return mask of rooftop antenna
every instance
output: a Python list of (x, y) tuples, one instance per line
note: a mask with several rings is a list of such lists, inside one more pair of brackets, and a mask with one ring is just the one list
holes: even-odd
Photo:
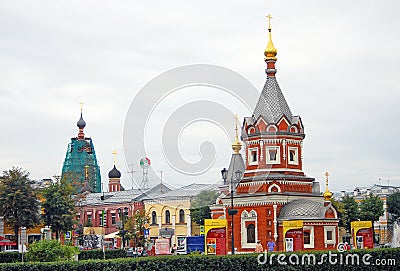
[(381, 185), (381, 178), (378, 179), (379, 185)]
[(161, 194), (163, 192), (162, 189), (163, 173), (162, 169), (160, 172), (161, 176), (161, 181), (160, 190)]
[(390, 180), (388, 178), (387, 182), (389, 187)]
[[(133, 165), (135, 164), (131, 163), (133, 164), (129, 164), (128, 167), (128, 172), (126, 173), (129, 173), (131, 177), (132, 183), (132, 191), (134, 188), (134, 182), (133, 173), (137, 172), (133, 169)], [(131, 170), (129, 170), (129, 167), (131, 167)]]
[(148, 177), (148, 169), (150, 166), (151, 162), (149, 158), (145, 157), (145, 158), (140, 159), (140, 165), (143, 170), (143, 175), (142, 180), (140, 186), (141, 189), (145, 189), (149, 188), (148, 180), (147, 175)]

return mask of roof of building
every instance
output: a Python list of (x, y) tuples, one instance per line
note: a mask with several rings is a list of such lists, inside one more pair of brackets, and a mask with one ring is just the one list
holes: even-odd
[(114, 166), (108, 174), (108, 177), (111, 178), (120, 178), (121, 176), (121, 172), (117, 169), (115, 165)]
[[(163, 184), (162, 187), (162, 193), (161, 190), (161, 184), (148, 189), (132, 189), (121, 191), (110, 192), (98, 193), (88, 193), (80, 202), (80, 206), (93, 205), (111, 204), (122, 203), (135, 202), (144, 200), (144, 199), (156, 197), (171, 190), (169, 187)], [(104, 196), (104, 199), (101, 197)]]
[(227, 183), (231, 182), (230, 181), (230, 180), (234, 180), (236, 183), (236, 171), (240, 170), (242, 174), (244, 173), (246, 168), (241, 154), (239, 152), (238, 154), (234, 153), (233, 152), (230, 162), (230, 164), (227, 170)]
[(283, 115), (292, 123), (293, 116), (284, 96), (275, 77), (267, 77), (267, 79), (254, 111), (253, 116), (256, 120), (261, 116), (268, 123), (277, 123)]
[(80, 118), (77, 123), (78, 128), (79, 128), (83, 129), (86, 125), (86, 123), (83, 118), (82, 113), (82, 111), (80, 117)]
[(165, 199), (169, 199), (173, 198), (175, 199), (179, 198), (194, 197), (198, 195), (201, 191), (208, 190), (213, 190), (217, 191), (218, 189), (218, 185), (216, 184), (200, 184), (194, 183), (177, 189), (171, 190), (165, 193), (152, 197), (148, 197), (143, 200), (149, 200), (158, 199), (156, 200)]
[(325, 216), (325, 211), (330, 207), (325, 207), (323, 202), (314, 200), (304, 199), (299, 199), (290, 202), (285, 205), (281, 210), (279, 215), (279, 219), (285, 220), (298, 219), (323, 219)]

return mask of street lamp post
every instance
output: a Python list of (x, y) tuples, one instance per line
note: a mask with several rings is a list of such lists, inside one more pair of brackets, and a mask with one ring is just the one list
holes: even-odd
[[(234, 185), (234, 181), (233, 177), (231, 177), (230, 182), (231, 189), (230, 193), (231, 201), (231, 207), (228, 211), (228, 213), (231, 217), (231, 230), (232, 228), (231, 235), (231, 254), (235, 254), (234, 241), (234, 215), (236, 215), (238, 211), (239, 210), (234, 209), (233, 200)], [(227, 174), (228, 172), (225, 167), (221, 172), (222, 176), (222, 178), (224, 179), (224, 183), (225, 185), (227, 178)], [(235, 173), (236, 181), (239, 181), (241, 178), (242, 172), (239, 170), (238, 169)]]

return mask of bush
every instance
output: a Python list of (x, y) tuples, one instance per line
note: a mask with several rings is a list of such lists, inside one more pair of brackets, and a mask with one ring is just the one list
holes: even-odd
[(26, 254), (26, 258), (28, 261), (39, 262), (50, 262), (64, 260), (72, 260), (75, 253), (79, 253), (79, 249), (75, 247), (71, 246), (66, 246), (62, 245), (59, 241), (55, 240), (42, 240), (33, 243), (29, 246), (29, 250)]

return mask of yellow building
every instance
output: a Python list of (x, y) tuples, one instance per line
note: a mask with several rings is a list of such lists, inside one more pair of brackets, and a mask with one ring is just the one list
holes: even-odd
[(216, 186), (208, 184), (191, 184), (178, 189), (168, 191), (161, 195), (154, 197), (149, 197), (144, 200), (145, 209), (150, 218), (150, 222), (149, 235), (151, 240), (162, 238), (169, 238), (171, 245), (175, 244), (179, 246), (187, 236), (194, 236), (199, 235), (200, 227), (191, 221), (190, 213), (191, 203), (202, 190), (216, 190)]

